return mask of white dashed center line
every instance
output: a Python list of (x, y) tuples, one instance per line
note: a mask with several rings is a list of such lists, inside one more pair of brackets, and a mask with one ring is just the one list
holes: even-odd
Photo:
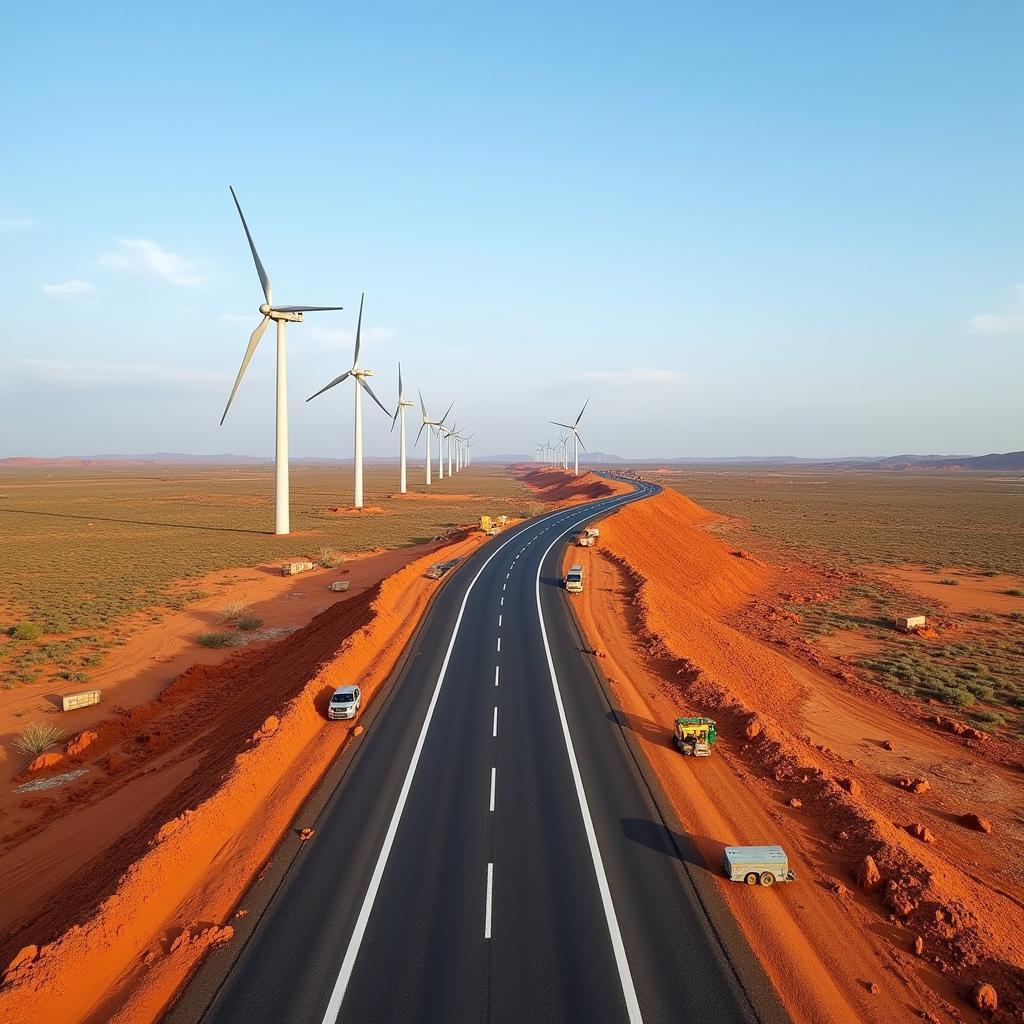
[(493, 722), (492, 737), (497, 737), (498, 717), (498, 707), (494, 705), (493, 714)]
[(497, 639), (497, 652), (500, 653), (501, 649), (501, 639), (500, 635)]
[(498, 620), (498, 624), (499, 628), (501, 627), (502, 623), (502, 618), (503, 618), (502, 614), (499, 614)]
[(489, 810), (493, 813), (495, 809), (496, 776), (496, 767), (492, 767), (491, 771), (490, 790)]
[(493, 862), (489, 862), (487, 866), (486, 897), (484, 932), (484, 939), (491, 939), (492, 910), (493, 865)]
[(496, 665), (495, 669), (494, 684), (496, 688), (499, 684), (499, 678), (500, 666)]

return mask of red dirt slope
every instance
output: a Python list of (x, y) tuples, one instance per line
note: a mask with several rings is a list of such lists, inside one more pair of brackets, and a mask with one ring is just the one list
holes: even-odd
[[(966, 863), (942, 832), (933, 844), (916, 825), (934, 795), (903, 790), (880, 772), (876, 752), (887, 734), (929, 750), (936, 769), (975, 756), (956, 741), (909, 727), (885, 707), (859, 699), (860, 713), (850, 712), (851, 694), (731, 625), (740, 610), (771, 587), (776, 570), (729, 548), (704, 528), (718, 518), (671, 490), (625, 508), (602, 522), (601, 549), (570, 552), (590, 568), (590, 585), (577, 609), (634, 731), (681, 818), (717, 875), (722, 846), (734, 842), (783, 842), (801, 881), (766, 892), (721, 883), (725, 896), (794, 1017), (799, 1022), (912, 1020), (921, 1012), (945, 1013), (979, 981), (995, 983), (1002, 1007), (1023, 1006), (1020, 971), (1024, 963), (1024, 904), (975, 861)], [(722, 730), (716, 756), (707, 761), (684, 760), (670, 747), (668, 725), (676, 713), (714, 714)], [(835, 728), (848, 719), (858, 731), (869, 720), (876, 738), (860, 763), (810, 741), (806, 707)], [(878, 871), (877, 885), (862, 876), (869, 855)], [(922, 955), (910, 953), (920, 936)]]

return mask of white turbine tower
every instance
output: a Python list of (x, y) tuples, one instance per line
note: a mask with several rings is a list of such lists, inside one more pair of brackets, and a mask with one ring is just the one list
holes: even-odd
[(270, 321), (276, 321), (276, 429), (275, 452), (275, 533), (282, 536), (289, 533), (289, 491), (286, 350), (286, 322), (302, 322), (304, 312), (339, 310), (343, 307), (297, 306), (273, 306), (271, 283), (260, 259), (233, 187), (229, 188), (244, 229), (265, 298), (259, 309), (263, 318), (251, 335), (247, 348), (220, 422), (223, 424), (245, 372)]
[(363, 388), (387, 416), (391, 415), (376, 396), (365, 379), (373, 374), (373, 370), (358, 367), (361, 338), (361, 324), (365, 294), (361, 296), (352, 367), (326, 385), (306, 400), (308, 402), (334, 387), (351, 376), (355, 382), (354, 411), (354, 498), (353, 507), (363, 508), (363, 474), (361, 393)]
[(422, 415), (421, 426), (416, 438), (416, 443), (418, 443), (420, 435), (426, 430), (425, 475), (425, 481), (428, 486), (432, 484), (431, 473), (431, 464), (430, 441), (431, 434), (435, 428), (441, 428), (455, 403), (453, 401), (444, 416), (437, 422), (429, 419), (421, 391), (419, 393)]
[(557, 425), (571, 431), (573, 440), (574, 456), (573, 463), (574, 467), (573, 471), (575, 475), (579, 475), (578, 460), (578, 450), (581, 446), (585, 452), (586, 450), (578, 432), (578, 426), (583, 415), (589, 403), (589, 397), (572, 425), (560, 423), (556, 421), (550, 421), (553, 425)]
[(405, 409), (415, 405), (410, 401), (404, 399), (404, 395), (400, 362), (398, 368), (398, 401), (391, 429), (393, 433), (396, 421), (401, 418), (400, 437), (400, 493), (407, 493), (406, 446)]

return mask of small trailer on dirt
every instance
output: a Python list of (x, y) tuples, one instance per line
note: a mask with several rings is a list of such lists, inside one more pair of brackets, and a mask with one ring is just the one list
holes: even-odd
[(596, 539), (586, 531), (582, 531), (577, 536), (575, 540), (577, 546), (582, 547), (589, 547), (594, 546)]
[(680, 753), (696, 757), (710, 756), (712, 747), (717, 740), (716, 724), (714, 720), (706, 717), (679, 717), (674, 721), (673, 738), (673, 744)]
[(767, 887), (779, 882), (796, 881), (796, 875), (789, 867), (787, 855), (781, 846), (759, 846), (725, 847), (723, 855), (723, 867), (726, 877), (733, 881), (742, 882), (751, 886), (759, 885)]

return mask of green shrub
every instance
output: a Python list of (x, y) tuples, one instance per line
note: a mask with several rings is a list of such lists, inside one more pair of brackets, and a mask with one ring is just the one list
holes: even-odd
[(62, 729), (55, 725), (48, 723), (36, 722), (25, 727), (18, 735), (14, 742), (15, 747), (23, 753), (37, 756), (62, 740), (66, 734)]
[(221, 648), (234, 645), (239, 641), (234, 634), (222, 632), (215, 632), (211, 631), (202, 633), (197, 637), (197, 641), (200, 645), (211, 648)]
[(244, 631), (251, 631), (259, 629), (263, 624), (264, 620), (260, 617), (253, 614), (246, 614), (240, 616), (235, 620), (234, 624), (237, 630)]
[(8, 629), (8, 635), (16, 640), (27, 641), (34, 641), (44, 634), (44, 629), (42, 625), (36, 622), (24, 621), (13, 626)]

